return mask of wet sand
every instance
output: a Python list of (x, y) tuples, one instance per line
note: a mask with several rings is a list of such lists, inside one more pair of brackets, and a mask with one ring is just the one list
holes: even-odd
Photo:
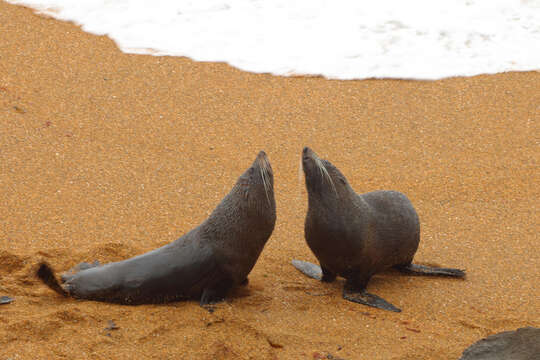
[[(390, 80), (330, 81), (320, 78), (286, 78), (241, 72), (224, 64), (196, 63), (187, 59), (122, 54), (110, 39), (86, 34), (74, 25), (35, 15), (31, 10), (0, 2), (0, 269), (0, 294), (16, 298), (10, 305), (0, 305), (0, 357), (18, 359), (56, 358), (257, 359), (315, 359), (330, 356), (346, 359), (456, 359), (467, 346), (487, 335), (524, 326), (540, 326), (540, 299), (537, 292), (540, 275), (539, 228), (540, 72), (509, 73), (427, 82)], [(33, 273), (38, 262), (45, 259), (61, 272), (82, 261), (116, 261), (145, 252), (168, 243), (202, 222), (229, 190), (261, 149), (267, 151), (274, 170), (278, 220), (276, 227), (245, 288), (237, 290), (211, 314), (192, 301), (161, 305), (125, 306), (62, 298), (36, 280)], [(467, 280), (409, 277), (393, 272), (377, 275), (370, 283), (368, 289), (404, 310), (401, 314), (387, 312), (348, 302), (341, 298), (342, 279), (329, 285), (304, 277), (289, 264), (292, 258), (315, 260), (302, 238), (307, 199), (299, 169), (301, 148), (307, 144), (341, 169), (357, 192), (394, 188), (407, 194), (418, 210), (423, 228), (416, 262), (467, 269)], [(112, 319), (119, 329), (105, 330)]]

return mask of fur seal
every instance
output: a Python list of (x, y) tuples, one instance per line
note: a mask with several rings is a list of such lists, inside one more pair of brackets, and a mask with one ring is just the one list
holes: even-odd
[(343, 174), (327, 160), (321, 159), (307, 146), (302, 153), (302, 163), (308, 196), (308, 208), (305, 224), (305, 238), (308, 245), (319, 261), (320, 267), (314, 264), (297, 260), (291, 261), (295, 267), (308, 276), (326, 282), (332, 282), (338, 274), (346, 279), (343, 295), (346, 300), (400, 313), (401, 310), (377, 296), (366, 291), (367, 283), (374, 274), (392, 267), (409, 274), (418, 275), (432, 275), (458, 277), (465, 277), (464, 270), (445, 268), (435, 268), (412, 264), (413, 257), (418, 247), (420, 236), (419, 218), (411, 202), (404, 194), (394, 191), (375, 191), (359, 195), (352, 188)]
[(59, 294), (76, 298), (126, 304), (160, 303), (189, 298), (199, 300), (201, 306), (222, 301), (231, 288), (240, 284), (247, 284), (247, 277), (273, 231), (276, 218), (272, 168), (265, 152), (261, 151), (253, 163), (239, 178), (233, 188), (204, 222), (175, 241), (152, 251), (126, 260), (101, 265), (97, 263), (82, 263), (62, 277), (62, 284), (57, 280), (51, 267), (45, 263), (40, 264), (36, 275), (48, 286)]

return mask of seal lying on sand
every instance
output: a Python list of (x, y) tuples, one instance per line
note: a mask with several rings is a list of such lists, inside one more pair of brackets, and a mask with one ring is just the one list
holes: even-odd
[(175, 241), (155, 250), (123, 261), (110, 263), (104, 265), (83, 263), (76, 267), (76, 270), (63, 276), (63, 285), (58, 282), (48, 264), (42, 263), (37, 272), (37, 276), (52, 289), (62, 295), (85, 299), (126, 304), (157, 303), (177, 300), (187, 298), (200, 299), (200, 304), (204, 305), (222, 301), (231, 287), (247, 282), (247, 276), (255, 264), (265, 244), (273, 231), (276, 219), (272, 169), (266, 154), (262, 150), (249, 169), (242, 174), (231, 191), (203, 223)]
[(305, 238), (308, 245), (320, 262), (321, 266), (298, 260), (291, 261), (298, 270), (311, 277), (326, 282), (332, 282), (338, 274), (346, 279), (343, 294), (344, 298), (351, 301), (383, 309), (397, 312), (402, 311), (378, 296), (366, 292), (367, 283), (374, 274), (391, 267), (413, 275), (429, 275), (465, 277), (464, 271), (456, 269), (430, 267), (412, 264), (413, 257), (418, 247), (420, 235), (419, 218), (409, 199), (403, 194), (395, 191), (376, 191), (360, 195), (354, 191), (343, 174), (327, 160), (320, 159), (312, 150), (306, 147), (303, 151), (302, 163), (308, 195), (308, 210), (305, 222)]

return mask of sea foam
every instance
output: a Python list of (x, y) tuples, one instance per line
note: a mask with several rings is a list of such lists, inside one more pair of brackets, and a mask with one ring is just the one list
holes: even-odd
[(84, 31), (111, 37), (123, 52), (142, 54), (184, 56), (200, 61), (224, 62), (247, 71), (280, 75), (319, 75), (334, 79), (389, 78), (430, 79), (511, 71), (540, 70), (540, 0), (383, 0), (369, 1), (347, 0), (47, 0), (8, 0), (12, 3), (26, 5), (55, 18), (79, 24)]

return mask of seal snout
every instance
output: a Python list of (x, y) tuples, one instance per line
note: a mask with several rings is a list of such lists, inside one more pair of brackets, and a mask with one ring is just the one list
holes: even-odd
[(316, 164), (319, 160), (319, 158), (317, 155), (312, 149), (308, 147), (304, 147), (302, 153), (302, 161), (304, 165), (311, 160), (312, 162), (313, 160)]
[(268, 157), (265, 151), (261, 150), (258, 154), (256, 160), (259, 164), (264, 164), (269, 163)]
[(312, 149), (308, 147), (304, 147), (302, 153), (303, 158), (307, 158), (318, 159), (318, 156)]
[(258, 166), (266, 171), (271, 173), (272, 170), (270, 164), (268, 157), (265, 151), (261, 150), (258, 154), (256, 159), (255, 162)]

